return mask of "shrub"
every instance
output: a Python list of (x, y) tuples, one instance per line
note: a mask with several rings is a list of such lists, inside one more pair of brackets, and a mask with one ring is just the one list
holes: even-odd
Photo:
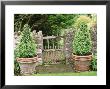
[(86, 21), (85, 23), (86, 20), (84, 19), (83, 21), (79, 22), (80, 19), (78, 18), (77, 22), (78, 20), (78, 28), (75, 33), (75, 37), (73, 43), (73, 50), (75, 54), (80, 55), (86, 55), (91, 54), (92, 44), (91, 38), (88, 25)]
[(20, 66), (16, 59), (18, 55), (18, 54), (15, 49), (14, 54), (14, 74), (18, 76), (19, 74), (20, 76)]
[(27, 25), (29, 24), (25, 24), (23, 28), (23, 31), (21, 35), (20, 43), (17, 45), (16, 52), (17, 55), (16, 56), (20, 58), (27, 58), (34, 57), (36, 54), (36, 46), (34, 40), (32, 38), (29, 26)]
[(20, 75), (20, 68), (19, 64), (15, 59), (14, 62), (14, 74), (16, 75)]
[(96, 71), (97, 71), (97, 55), (95, 53), (92, 58), (91, 66), (91, 70)]

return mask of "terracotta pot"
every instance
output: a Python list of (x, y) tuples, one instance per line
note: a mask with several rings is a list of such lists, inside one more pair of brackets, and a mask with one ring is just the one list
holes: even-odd
[(30, 75), (34, 73), (36, 65), (38, 58), (36, 57), (32, 57), (34, 58), (18, 58), (17, 60), (20, 65), (20, 69), (21, 71), (20, 70), (21, 75)]
[(74, 64), (74, 69), (76, 72), (85, 71), (89, 71), (90, 69), (91, 62), (92, 58), (92, 55), (81, 56), (75, 55), (73, 56)]

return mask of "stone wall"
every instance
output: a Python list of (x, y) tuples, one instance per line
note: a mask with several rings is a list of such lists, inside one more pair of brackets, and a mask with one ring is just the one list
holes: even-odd
[[(73, 39), (74, 35), (74, 33), (73, 35), (74, 31), (65, 31), (64, 40), (64, 51), (67, 63), (68, 65), (68, 62), (70, 62), (70, 60), (72, 59), (73, 47), (72, 49), (73, 44), (72, 46), (73, 41), (74, 37)], [(68, 61), (68, 60), (69, 60), (69, 61)]]
[(20, 33), (19, 35), (16, 31), (14, 34), (14, 49), (15, 49), (17, 45), (20, 41)]
[[(66, 59), (71, 59), (73, 51), (72, 44), (73, 46), (72, 42), (73, 42), (75, 32), (73, 31), (65, 31), (64, 40), (64, 51)], [(37, 49), (36, 47), (37, 52), (36, 55), (37, 53), (40, 62), (42, 65), (42, 57), (43, 43), (43, 38), (42, 31), (40, 31), (37, 33), (36, 33), (35, 29), (32, 33), (33, 39), (34, 39), (36, 44), (37, 44)], [(92, 52), (95, 53), (97, 53), (97, 31), (96, 27), (94, 28), (92, 28), (90, 32), (91, 32), (91, 36), (93, 44)], [(14, 33), (14, 49), (19, 42), (20, 40), (20, 34), (16, 33)]]
[(97, 30), (98, 29), (94, 28), (92, 29), (91, 30), (91, 37), (93, 45), (92, 50), (93, 53), (97, 53)]

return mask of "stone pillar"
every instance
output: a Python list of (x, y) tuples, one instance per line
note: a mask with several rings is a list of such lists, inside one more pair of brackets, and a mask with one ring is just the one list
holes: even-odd
[(16, 31), (14, 34), (14, 49), (16, 49), (16, 46), (19, 44), (20, 40), (20, 36)]
[(36, 30), (33, 30), (32, 35), (33, 39), (35, 42), (36, 45), (37, 43), (37, 35)]
[(73, 36), (73, 31), (67, 31), (69, 32), (65, 31), (64, 45), (64, 51), (66, 59), (66, 64), (70, 64), (68, 63), (70, 62), (72, 58), (72, 54), (73, 50), (72, 51), (73, 47), (72, 49)]
[(97, 28), (91, 28), (91, 38), (93, 43), (92, 52), (93, 53), (97, 53)]
[(42, 60), (42, 56), (43, 44), (43, 38), (42, 31), (39, 31), (37, 34), (37, 49), (38, 61), (38, 65), (42, 65), (43, 61)]

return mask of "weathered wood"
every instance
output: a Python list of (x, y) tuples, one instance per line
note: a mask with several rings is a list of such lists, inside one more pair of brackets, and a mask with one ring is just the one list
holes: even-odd
[(47, 39), (48, 47), (49, 50), (49, 39)]
[(43, 37), (43, 39), (54, 39), (57, 38), (55, 39), (60, 38), (64, 38), (64, 36), (45, 36), (47, 37)]
[(54, 40), (52, 38), (52, 49), (54, 49)]
[(56, 48), (56, 45), (54, 49), (52, 48), (53, 46), (50, 48), (52, 49), (45, 49), (43, 52), (44, 56), (43, 57), (43, 61), (46, 63), (50, 62), (49, 61), (53, 64), (56, 64), (59, 60), (63, 60), (62, 59), (63, 52), (62, 49), (60, 49)]
[(49, 48), (51, 49), (53, 47), (50, 46)]
[(43, 48), (46, 49), (46, 46)]
[(44, 51), (62, 51), (62, 49), (44, 49)]
[[(64, 52), (65, 52), (66, 61), (67, 60), (71, 57), (72, 53), (72, 46), (73, 32), (71, 31), (67, 32), (66, 31), (64, 36), (59, 36), (57, 33), (57, 36), (52, 36), (54, 35), (50, 36), (43, 37), (42, 32), (38, 32), (37, 36), (38, 42), (38, 49), (40, 49), (41, 49), (40, 51), (38, 50), (38, 54), (41, 56), (40, 54), (42, 54), (43, 46), (43, 39), (47, 40), (47, 48), (46, 46), (44, 47), (43, 56), (43, 61), (46, 62), (51, 61), (52, 63), (56, 63), (60, 60), (62, 59), (62, 55), (64, 55), (63, 51)], [(64, 39), (64, 47), (60, 46), (59, 44), (57, 45), (54, 44), (54, 39), (56, 39), (58, 41), (62, 39), (60, 38)], [(52, 39), (53, 43), (51, 47), (49, 42), (50, 42)], [(65, 49), (62, 49), (63, 48)]]
[(56, 45), (55, 48), (56, 50)]
[(57, 37), (55, 36), (46, 36), (48, 37), (43, 37), (43, 39), (53, 39)]

